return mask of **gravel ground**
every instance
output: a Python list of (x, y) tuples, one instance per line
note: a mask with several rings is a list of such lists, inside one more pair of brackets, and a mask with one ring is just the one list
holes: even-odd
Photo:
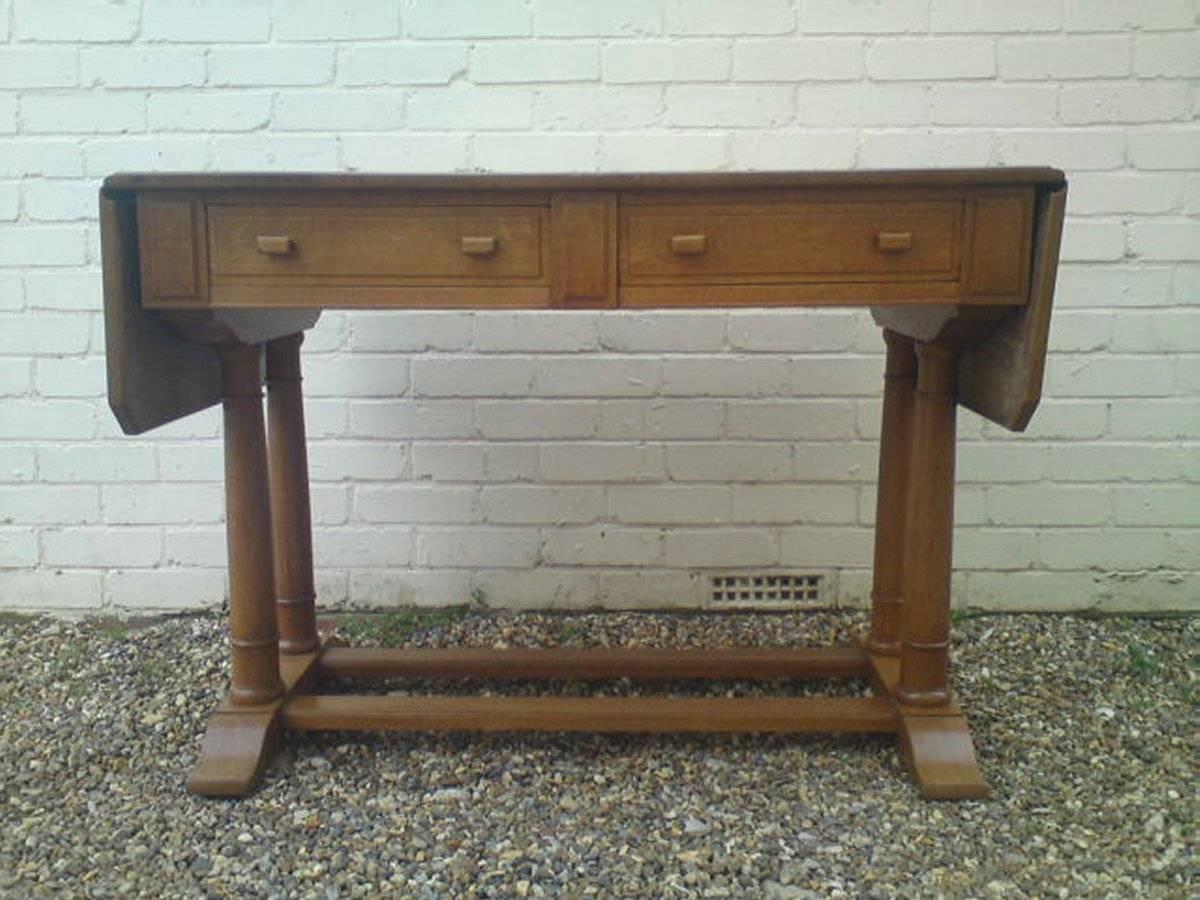
[[(237, 802), (188, 796), (183, 783), (226, 672), (222, 619), (212, 615), (134, 624), (9, 617), (0, 622), (0, 780), (7, 809), (0, 835), (0, 895), (7, 897), (507, 897), (512, 896), (731, 897), (1195, 897), (1197, 620), (985, 615), (956, 621), (957, 688), (969, 714), (993, 800), (950, 804), (922, 802), (898, 761), (890, 738), (385, 735), (294, 737), (258, 793)], [(426, 617), (403, 614), (349, 623), (352, 639), (440, 644), (716, 646), (734, 644), (822, 644), (862, 627), (856, 612), (776, 615), (524, 614), (480, 613)], [(724, 684), (740, 694), (761, 688)]]

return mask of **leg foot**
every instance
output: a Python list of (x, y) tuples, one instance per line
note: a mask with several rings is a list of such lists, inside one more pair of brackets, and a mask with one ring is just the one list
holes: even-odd
[(193, 793), (206, 796), (244, 796), (256, 787), (279, 742), (278, 705), (273, 704), (262, 710), (220, 709), (213, 714), (208, 723), (198, 762), (189, 776), (188, 789)]
[(927, 799), (984, 799), (990, 794), (977, 763), (972, 739), (966, 719), (960, 715), (902, 715), (898, 739), (900, 751), (913, 773), (923, 797)]

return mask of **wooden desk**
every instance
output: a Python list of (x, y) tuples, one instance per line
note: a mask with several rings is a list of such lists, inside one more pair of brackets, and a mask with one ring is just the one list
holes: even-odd
[[(237, 795), (252, 789), (282, 729), (894, 732), (925, 797), (984, 797), (967, 722), (949, 690), (949, 643), (956, 406), (960, 402), (1010, 430), (1023, 430), (1039, 400), (1066, 191), (1063, 173), (1046, 168), (961, 171), (597, 176), (115, 175), (106, 180), (100, 197), (110, 404), (126, 433), (139, 433), (220, 402), (224, 408), (232, 677), (228, 696), (213, 715), (189, 787), (200, 794)], [(366, 650), (336, 646), (317, 635), (299, 347), (322, 308), (595, 309), (830, 305), (870, 307), (887, 343), (870, 634), (861, 647), (713, 651), (619, 650)], [(866, 698), (639, 698), (322, 696), (316, 686), (324, 675), (605, 679), (844, 677), (869, 679), (874, 693)], [(266, 413), (260, 400), (265, 355)]]

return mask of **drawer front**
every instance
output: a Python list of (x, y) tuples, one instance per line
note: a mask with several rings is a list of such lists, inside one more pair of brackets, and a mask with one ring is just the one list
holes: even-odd
[(960, 238), (963, 205), (960, 200), (822, 202), (674, 204), (627, 206), (622, 213), (622, 280), (627, 283), (652, 284), (698, 282), (878, 281), (904, 279), (929, 281), (958, 279), (960, 267)]
[(540, 207), (468, 207), (464, 206), (387, 208), (320, 206), (284, 206), (264, 207), (211, 204), (207, 209), (211, 269), (214, 280), (252, 276), (362, 281), (380, 280), (440, 284), (526, 282), (543, 278), (542, 220), (545, 213)]

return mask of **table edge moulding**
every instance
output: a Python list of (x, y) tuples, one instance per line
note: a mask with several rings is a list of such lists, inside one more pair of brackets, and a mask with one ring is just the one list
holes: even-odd
[[(241, 795), (253, 789), (284, 733), (290, 730), (399, 730), (661, 732), (874, 732), (893, 733), (924, 797), (951, 799), (987, 796), (964, 713), (950, 690), (949, 655), (956, 408), (961, 404), (1009, 430), (1024, 430), (1040, 397), (1066, 194), (1064, 174), (1048, 167), (956, 170), (592, 175), (116, 174), (100, 190), (108, 397), (123, 431), (137, 435), (216, 404), (223, 407), (229, 572), (230, 687), (212, 716), (188, 787), (203, 795)], [(303, 334), (326, 308), (592, 310), (868, 306), (886, 341), (870, 631), (858, 646), (705, 650), (603, 649), (349, 648), (317, 629), (300, 351)], [(376, 696), (321, 693), (322, 679), (380, 677), (633, 680), (853, 678), (870, 683), (870, 695), (850, 697), (751, 697)]]

